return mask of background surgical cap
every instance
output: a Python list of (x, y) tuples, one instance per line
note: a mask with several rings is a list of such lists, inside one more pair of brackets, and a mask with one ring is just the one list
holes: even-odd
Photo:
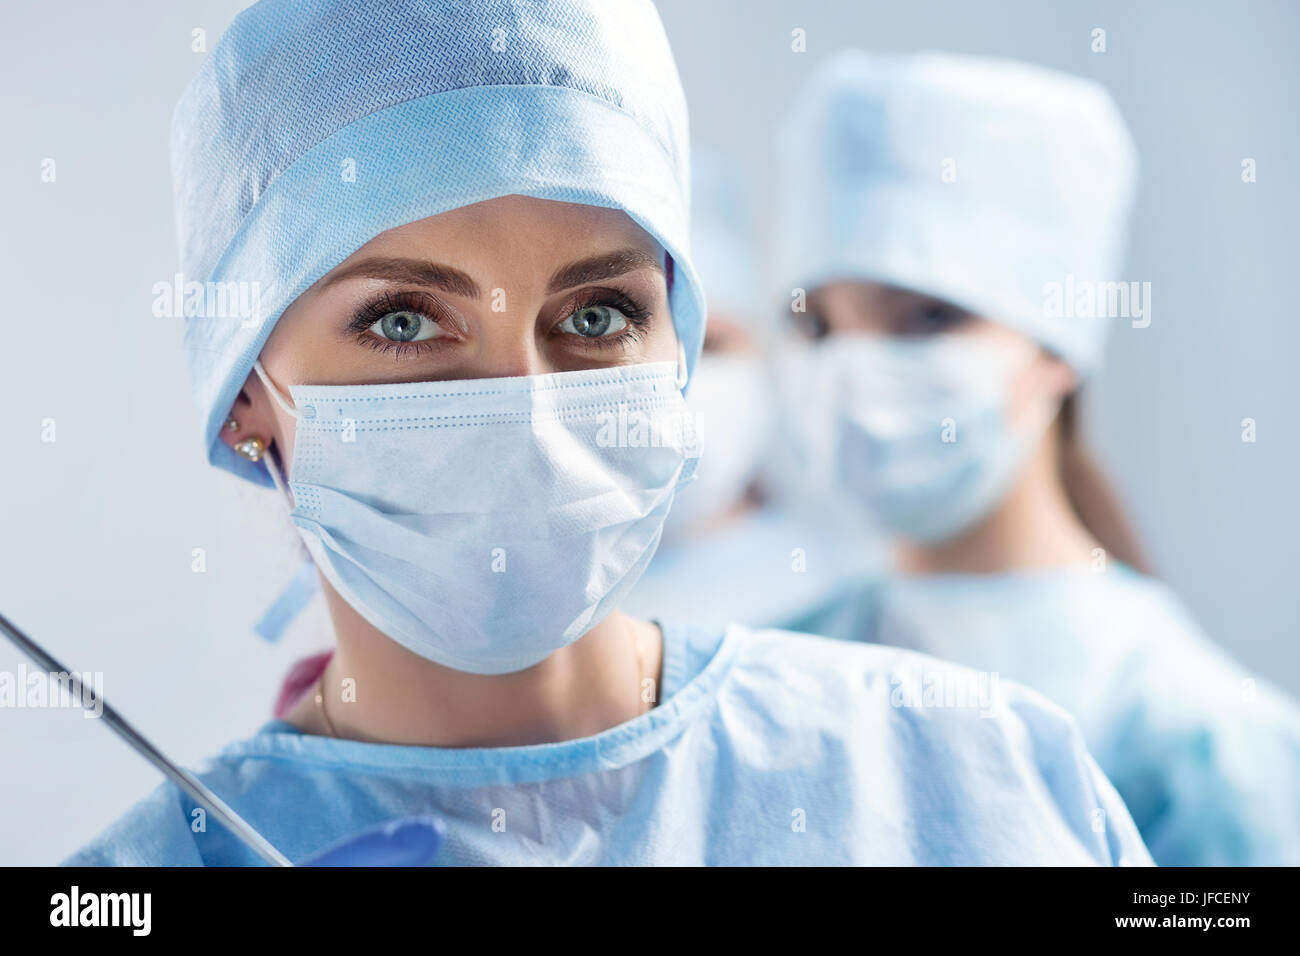
[(706, 290), (711, 310), (729, 312), (729, 317), (754, 325), (764, 312), (758, 269), (758, 250), (754, 241), (755, 227), (744, 182), (739, 165), (718, 150), (696, 144), (692, 149), (692, 192), (691, 223), (693, 263)]
[(909, 56), (872, 55), (853, 51), (832, 56), (819, 66), (782, 130), (780, 146), (784, 179), (780, 259), (791, 288), (811, 289), (835, 279), (864, 279), (903, 287), (934, 296), (1025, 333), (1087, 375), (1100, 359), (1108, 324), (1104, 318), (1055, 317), (1047, 304), (1048, 284), (1119, 281), (1137, 169), (1136, 150), (1113, 101), (1097, 83), (1015, 62), (932, 53)]
[(675, 261), (670, 308), (692, 369), (704, 334), (704, 297), (688, 255), (689, 157), (685, 98), (659, 17), (649, 0), (381, 0), (263, 0), (237, 16), (182, 96), (173, 115), (171, 142), (177, 229), (184, 281), (237, 291), (257, 303), (253, 315), (186, 314), (185, 348), (211, 462), (261, 484), (270, 482), (263, 468), (236, 455), (217, 438), (222, 424), (280, 314), (303, 291), (380, 232), (442, 212), (511, 194), (621, 209), (658, 240)]

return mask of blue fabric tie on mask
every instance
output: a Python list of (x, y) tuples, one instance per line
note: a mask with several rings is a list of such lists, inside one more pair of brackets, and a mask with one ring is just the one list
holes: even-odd
[(536, 664), (598, 624), (636, 581), (654, 554), (675, 490), (693, 477), (700, 448), (680, 390), (682, 361), (518, 377), (401, 384), (290, 387), (291, 406), (258, 363), (254, 367), (280, 405), (298, 419), (288, 484), (293, 503), (291, 517), (326, 580), (372, 625), (416, 654), (448, 667), (476, 674), (507, 674)]
[(309, 558), (301, 564), (291, 580), (255, 625), (254, 630), (259, 637), (271, 643), (277, 643), (292, 622), (319, 590), (319, 580), (314, 563)]

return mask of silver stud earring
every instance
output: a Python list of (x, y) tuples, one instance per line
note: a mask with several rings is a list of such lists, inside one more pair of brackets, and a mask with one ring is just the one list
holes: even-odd
[(237, 431), (240, 427), (238, 422), (234, 418), (230, 418), (225, 422), (225, 426), (228, 431), (233, 432)]

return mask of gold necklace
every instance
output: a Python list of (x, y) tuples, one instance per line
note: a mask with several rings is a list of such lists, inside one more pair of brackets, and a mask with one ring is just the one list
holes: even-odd
[(336, 738), (339, 737), (329, 716), (325, 704), (325, 675), (326, 671), (324, 668), (318, 683), (315, 698), (315, 702), (319, 713), (330, 735)]

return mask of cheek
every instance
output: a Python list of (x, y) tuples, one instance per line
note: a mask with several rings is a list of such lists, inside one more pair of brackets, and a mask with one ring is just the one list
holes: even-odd
[(1026, 366), (1015, 378), (1011, 388), (1009, 413), (1013, 421), (1028, 410), (1035, 402), (1041, 401), (1050, 395), (1054, 397), (1063, 394), (1059, 364), (1041, 354)]
[(1006, 411), (1008, 421), (1016, 422), (1032, 401), (1035, 388), (1035, 382), (1039, 381), (1039, 374), (1036, 365), (1022, 370), (1013, 380), (1009, 389), (1008, 404)]
[(678, 337), (671, 318), (667, 318), (662, 321), (656, 323), (654, 328), (648, 336), (644, 345), (645, 361), (652, 362), (676, 360), (678, 348)]

